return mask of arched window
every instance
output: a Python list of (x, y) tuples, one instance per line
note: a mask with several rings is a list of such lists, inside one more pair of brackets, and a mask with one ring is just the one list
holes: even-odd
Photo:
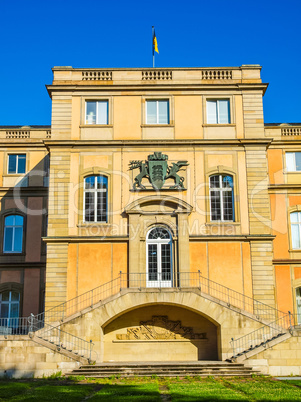
[(296, 288), (296, 300), (297, 312), (297, 316), (298, 324), (301, 324), (301, 287), (297, 287), (299, 288)]
[(0, 293), (0, 308), (1, 326), (6, 327), (13, 328), (17, 328), (19, 320), (18, 321), (20, 306), (20, 293), (16, 291), (12, 290), (7, 290)]
[(210, 203), (210, 213), (211, 221), (234, 221), (234, 201), (233, 180), (233, 176), (220, 174), (216, 175), (210, 176), (209, 181)]
[(5, 217), (4, 224), (4, 238), (3, 253), (21, 253), (23, 248), (23, 230), (24, 220), (23, 216), (17, 215), (9, 215)]
[(99, 175), (95, 176), (89, 176), (85, 178), (84, 183), (84, 218), (85, 222), (107, 222), (107, 201), (108, 179), (104, 176)]
[(147, 240), (147, 287), (172, 287), (172, 239), (170, 234), (168, 230), (163, 227), (159, 226), (154, 228), (148, 233)]
[(301, 247), (300, 235), (301, 217), (301, 212), (294, 212), (290, 213), (291, 230), (292, 248), (293, 249), (300, 249)]

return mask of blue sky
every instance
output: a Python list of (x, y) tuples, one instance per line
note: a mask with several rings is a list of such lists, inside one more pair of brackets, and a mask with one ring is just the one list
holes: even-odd
[(51, 124), (51, 103), (44, 85), (52, 83), (52, 66), (93, 67), (152, 67), (151, 44), (151, 25), (155, 26), (160, 54), (156, 58), (156, 67), (184, 67), (239, 66), (243, 64), (259, 64), (263, 66), (262, 80), (270, 83), (264, 99), (265, 122), (301, 122), (301, 78), (300, 23), (301, 1), (297, 0), (250, 0), (180, 1), (176, 0), (146, 1), (92, 0), (88, 1), (70, 0), (0, 0), (0, 75), (1, 79), (0, 94), (0, 125), (28, 125)]

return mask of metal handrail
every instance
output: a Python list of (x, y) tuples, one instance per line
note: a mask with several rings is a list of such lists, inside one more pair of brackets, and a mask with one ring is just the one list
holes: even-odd
[(45, 323), (42, 329), (36, 328), (37, 334), (35, 335), (42, 339), (55, 345), (58, 351), (62, 349), (71, 352), (80, 356), (85, 357), (90, 361), (92, 356), (92, 351), (94, 344), (91, 340), (87, 341), (72, 334), (68, 333), (64, 331), (60, 327), (54, 327), (49, 324)]
[(249, 352), (261, 346), (266, 346), (268, 342), (270, 342), (280, 336), (285, 334), (288, 330), (292, 328), (292, 316), (290, 312), (289, 313), (273, 322), (261, 327), (258, 329), (253, 331), (248, 334), (236, 339), (232, 338), (230, 342), (233, 352), (232, 358), (236, 358)]
[(255, 315), (259, 319), (271, 322), (288, 314), (253, 298), (236, 291), (202, 276), (199, 270), (198, 272), (183, 272), (179, 273), (173, 277), (165, 273), (152, 275), (147, 273), (121, 273), (121, 288), (145, 288), (149, 287), (166, 288), (170, 287), (179, 288), (199, 288), (203, 294), (216, 298), (226, 303), (228, 307), (234, 306), (235, 307)]

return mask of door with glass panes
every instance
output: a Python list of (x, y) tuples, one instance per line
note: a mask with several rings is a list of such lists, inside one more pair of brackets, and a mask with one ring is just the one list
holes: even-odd
[(147, 240), (147, 265), (146, 269), (147, 273), (146, 283), (147, 287), (172, 287), (172, 239), (170, 234), (168, 230), (163, 227), (155, 227), (148, 233)]

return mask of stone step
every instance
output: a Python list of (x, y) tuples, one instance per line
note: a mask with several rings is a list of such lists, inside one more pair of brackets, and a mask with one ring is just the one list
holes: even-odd
[(149, 363), (135, 363), (122, 362), (118, 363), (105, 363), (94, 365), (84, 365), (79, 368), (74, 370), (70, 373), (64, 374), (67, 376), (81, 376), (99, 378), (104, 378), (113, 376), (124, 377), (132, 377), (136, 376), (149, 377), (153, 376), (170, 377), (196, 376), (205, 377), (212, 375), (213, 376), (236, 376), (249, 377), (255, 374), (260, 374), (260, 372), (254, 370), (250, 367), (246, 367), (240, 363), (210, 362), (195, 362), (167, 363), (163, 362)]

